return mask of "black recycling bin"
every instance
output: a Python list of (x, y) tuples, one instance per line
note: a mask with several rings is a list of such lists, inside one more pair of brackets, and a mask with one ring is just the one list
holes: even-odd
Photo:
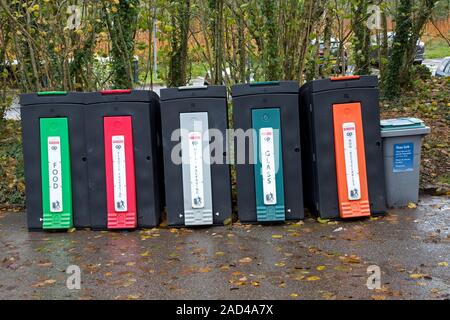
[(301, 162), (300, 125), (298, 105), (298, 83), (294, 81), (279, 81), (236, 85), (232, 87), (235, 156), (237, 187), (238, 215), (241, 222), (271, 222), (304, 219)]
[(29, 230), (56, 229), (67, 229), (73, 227), (90, 227), (90, 221), (87, 198), (88, 198), (88, 180), (84, 131), (84, 122), (83, 111), (84, 95), (80, 93), (52, 92), (39, 92), (41, 93), (24, 94), (20, 96), (25, 174), (27, 219)]
[(93, 229), (125, 229), (153, 227), (159, 224), (163, 203), (162, 168), (160, 132), (159, 98), (154, 92), (142, 90), (107, 90), (99, 92), (88, 93), (86, 97), (85, 118), (85, 126), (86, 144), (88, 164), (91, 223)]
[(376, 76), (348, 76), (344, 77), (317, 80), (307, 83), (300, 88), (300, 102), (302, 129), (302, 143), (304, 147), (303, 158), (303, 175), (305, 184), (310, 187), (304, 189), (306, 206), (323, 218), (349, 218), (369, 216), (371, 214), (382, 214), (386, 209), (383, 158), (380, 130), (379, 99), (378, 80)]
[(166, 200), (166, 205), (168, 225), (175, 226), (221, 225), (231, 217), (232, 208), (231, 201), (230, 170), (228, 161), (226, 131), (228, 126), (226, 88), (222, 86), (191, 86), (187, 87), (161, 89), (161, 110)]

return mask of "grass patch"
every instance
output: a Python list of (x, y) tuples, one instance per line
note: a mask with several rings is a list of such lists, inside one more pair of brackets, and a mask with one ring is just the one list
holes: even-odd
[(445, 184), (450, 185), (450, 174), (446, 174), (442, 176), (441, 175), (438, 179), (437, 178), (438, 182)]
[(447, 42), (442, 39), (433, 39), (429, 41), (428, 41), (425, 46), (425, 57), (428, 59), (432, 59), (441, 58), (445, 57), (450, 56), (450, 47), (447, 43)]

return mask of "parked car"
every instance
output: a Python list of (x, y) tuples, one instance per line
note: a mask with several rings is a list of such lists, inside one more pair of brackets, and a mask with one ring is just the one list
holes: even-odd
[[(340, 44), (338, 39), (332, 38), (331, 37), (330, 42), (328, 64), (331, 65), (334, 73), (342, 73), (342, 66), (337, 67), (337, 62), (339, 54), (339, 46)], [(319, 58), (321, 61), (320, 68), (322, 69), (324, 67), (325, 63), (324, 50), (325, 52), (325, 44), (323, 40), (320, 40), (319, 45)], [(348, 64), (348, 56), (346, 50), (344, 46), (344, 61), (347, 72)], [(316, 39), (312, 40), (311, 44), (314, 45), (316, 40), (314, 40)]]
[(450, 57), (445, 57), (438, 66), (436, 70), (435, 75), (437, 77), (450, 77)]
[[(418, 40), (416, 44), (416, 51), (414, 60), (414, 64), (422, 64), (422, 63), (425, 58), (425, 43), (419, 39)], [(378, 57), (377, 40), (375, 36), (372, 36), (371, 39), (372, 50), (371, 51), (371, 59), (374, 65), (378, 65)], [(388, 42), (388, 56), (390, 55), (393, 41), (395, 36), (395, 32), (388, 32), (387, 35), (388, 39), (387, 44)], [(382, 42), (382, 39), (379, 40)]]

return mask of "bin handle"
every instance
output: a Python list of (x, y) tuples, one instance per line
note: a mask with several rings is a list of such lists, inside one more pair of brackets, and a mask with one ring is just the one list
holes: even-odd
[(112, 90), (103, 90), (99, 92), (103, 95), (121, 94), (129, 94), (133, 91), (130, 89), (114, 89)]
[(67, 95), (67, 92), (65, 91), (40, 91), (42, 92), (38, 92), (37, 95), (40, 96), (57, 95)]
[(360, 79), (360, 76), (358, 75), (350, 75), (350, 76), (334, 77), (330, 77), (330, 80), (333, 81), (349, 80), (353, 80)]

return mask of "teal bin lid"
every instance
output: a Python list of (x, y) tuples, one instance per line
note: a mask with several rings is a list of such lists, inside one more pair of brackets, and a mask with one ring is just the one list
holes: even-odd
[(390, 137), (412, 135), (425, 135), (430, 132), (430, 128), (426, 126), (422, 120), (417, 118), (410, 117), (400, 118), (382, 120), (380, 121), (381, 131), (381, 137)]

